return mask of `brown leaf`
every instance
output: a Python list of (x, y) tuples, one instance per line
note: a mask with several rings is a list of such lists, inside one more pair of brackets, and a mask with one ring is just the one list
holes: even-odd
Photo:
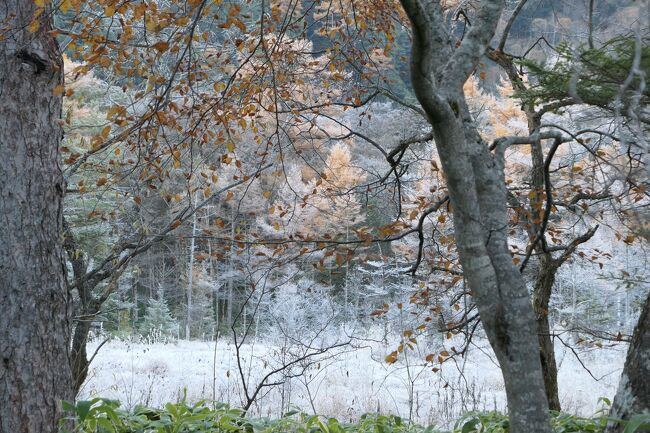
[(168, 50), (169, 48), (169, 43), (165, 41), (160, 41), (150, 46), (161, 53), (162, 53)]

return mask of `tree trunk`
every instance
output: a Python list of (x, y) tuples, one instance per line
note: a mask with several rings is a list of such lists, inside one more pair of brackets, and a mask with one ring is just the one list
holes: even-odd
[(550, 299), (557, 269), (553, 261), (545, 255), (540, 255), (540, 267), (537, 272), (535, 285), (533, 292), (533, 305), (537, 327), (540, 355), (546, 395), (549, 403), (549, 409), (557, 411), (561, 410), (558, 387), (557, 374), (557, 367), (548, 313)]
[(612, 420), (607, 424), (606, 433), (622, 433), (627, 423), (619, 421), (629, 421), (633, 415), (650, 412), (650, 292), (647, 297), (633, 335), (628, 351), (624, 367), (610, 413)]
[(185, 339), (189, 341), (190, 339), (192, 312), (193, 307), (192, 303), (193, 281), (193, 273), (195, 249), (195, 240), (197, 221), (197, 216), (195, 212), (193, 216), (192, 233), (190, 245), (190, 251), (188, 267), (188, 280), (186, 292), (187, 308), (187, 316), (185, 330)]
[[(497, 165), (488, 153), (487, 146), (480, 146), (464, 136), (462, 122), (442, 122), (434, 127), (438, 151), (445, 173), (453, 215), (454, 230), (462, 267), (479, 310), (484, 328), (502, 370), (506, 391), (512, 432), (550, 432), (550, 422), (537, 340), (537, 330), (531, 302), (523, 277), (512, 261), (507, 242), (506, 189), (504, 181), (495, 169)], [(465, 102), (459, 95), (455, 102), (460, 106)], [(465, 153), (477, 155), (466, 158)]]
[(49, 34), (51, 13), (49, 9), (41, 11), (38, 29), (30, 25), (37, 8), (33, 0), (3, 0), (0, 15), (3, 30), (0, 34), (0, 149), (0, 429), (4, 433), (53, 433), (58, 431), (58, 421), (61, 415), (60, 400), (72, 398), (72, 383), (69, 362), (70, 298), (66, 283), (62, 244), (62, 204), (64, 183), (58, 161), (58, 147), (63, 134), (58, 123), (61, 116), (62, 97), (54, 94), (55, 87), (64, 83), (62, 58), (55, 39)]
[(73, 378), (73, 391), (75, 396), (77, 395), (86, 379), (88, 374), (88, 370), (90, 363), (87, 356), (87, 344), (92, 323), (92, 319), (88, 318), (83, 318), (78, 321), (73, 334), (71, 356), (71, 363)]
[[(554, 261), (550, 252), (545, 251), (545, 234), (542, 234), (534, 249), (539, 253), (539, 267), (535, 276), (535, 282), (533, 292), (533, 307), (535, 316), (541, 363), (546, 395), (550, 410), (561, 411), (557, 378), (557, 367), (549, 320), (549, 305), (556, 274), (561, 263)], [(541, 140), (535, 140), (531, 145), (531, 158), (532, 162), (531, 179), (534, 194), (530, 202), (530, 223), (529, 237), (531, 242), (535, 242), (541, 231), (543, 215), (543, 204), (545, 200), (545, 186), (544, 155)], [(525, 107), (528, 121), (529, 133), (533, 134), (539, 131), (541, 124), (541, 118), (528, 107)]]
[[(544, 248), (546, 236), (542, 235), (534, 250), (539, 256), (539, 266), (534, 277), (533, 306), (536, 321), (540, 354), (545, 390), (550, 410), (561, 411), (557, 378), (557, 366), (548, 315), (548, 309), (554, 283), (557, 272), (569, 255), (556, 259)], [(541, 229), (546, 180), (545, 181), (544, 154), (541, 140), (536, 140), (531, 143), (531, 160), (532, 166), (530, 179), (533, 192), (528, 208), (528, 215), (525, 219), (528, 229), (529, 241), (534, 242), (537, 238)], [(528, 89), (513, 61), (513, 57), (506, 54), (499, 50), (490, 49), (487, 54), (489, 58), (501, 66), (508, 77), (514, 89), (521, 92)], [(521, 109), (526, 114), (529, 134), (532, 135), (540, 131), (542, 114), (535, 111), (534, 105), (523, 104)], [(592, 236), (588, 236), (581, 243), (586, 241)]]
[(510, 431), (514, 433), (550, 433), (551, 429), (536, 335), (535, 319), (530, 299), (523, 277), (513, 262), (508, 247), (507, 191), (504, 176), (503, 148), (498, 148), (495, 154), (491, 154), (486, 143), (481, 138), (466, 103), (462, 88), (469, 75), (475, 70), (493, 35), (503, 7), (503, 2), (498, 0), (483, 0), (473, 20), (473, 26), (462, 42), (451, 41), (445, 29), (445, 20), (440, 3), (432, 0), (402, 0), (402, 4), (411, 21), (413, 29), (413, 45), (411, 69), (414, 91), (431, 125), (446, 181), (453, 214), (454, 234), (463, 271), (480, 313), (483, 326), (500, 364), (505, 384), (510, 420)]

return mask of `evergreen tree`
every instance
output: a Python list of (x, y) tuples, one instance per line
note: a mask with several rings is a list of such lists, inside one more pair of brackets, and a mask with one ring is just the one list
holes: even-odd
[(149, 299), (144, 318), (140, 328), (142, 336), (170, 337), (178, 328), (178, 323), (173, 317), (164, 298), (162, 291), (158, 289), (158, 294), (157, 299), (153, 297)]

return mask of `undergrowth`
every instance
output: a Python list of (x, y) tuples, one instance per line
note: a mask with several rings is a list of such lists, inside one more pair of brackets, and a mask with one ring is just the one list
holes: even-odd
[[(458, 420), (452, 430), (441, 430), (432, 426), (426, 427), (407, 422), (396, 415), (365, 414), (356, 423), (345, 423), (333, 418), (305, 414), (296, 411), (288, 413), (279, 419), (257, 418), (247, 418), (241, 409), (230, 408), (227, 404), (218, 404), (215, 409), (207, 407), (203, 401), (192, 406), (185, 403), (167, 403), (163, 409), (137, 407), (132, 411), (122, 410), (118, 401), (99, 398), (79, 402), (74, 405), (64, 402), (64, 408), (71, 415), (63, 421), (63, 425), (72, 427), (62, 428), (61, 433), (280, 433), (508, 433), (508, 417), (497, 412), (469, 412)], [(555, 433), (595, 433), (602, 432), (607, 421), (606, 410), (589, 419), (563, 413), (552, 413), (552, 425)], [(650, 414), (633, 417), (625, 428), (625, 433), (650, 431)]]

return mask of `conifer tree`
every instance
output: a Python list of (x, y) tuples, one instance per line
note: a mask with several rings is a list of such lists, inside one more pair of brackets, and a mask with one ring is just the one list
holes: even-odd
[(143, 336), (152, 338), (169, 337), (173, 335), (178, 329), (178, 323), (172, 316), (164, 296), (163, 290), (157, 290), (157, 298), (150, 297), (143, 320), (140, 326), (140, 331)]

